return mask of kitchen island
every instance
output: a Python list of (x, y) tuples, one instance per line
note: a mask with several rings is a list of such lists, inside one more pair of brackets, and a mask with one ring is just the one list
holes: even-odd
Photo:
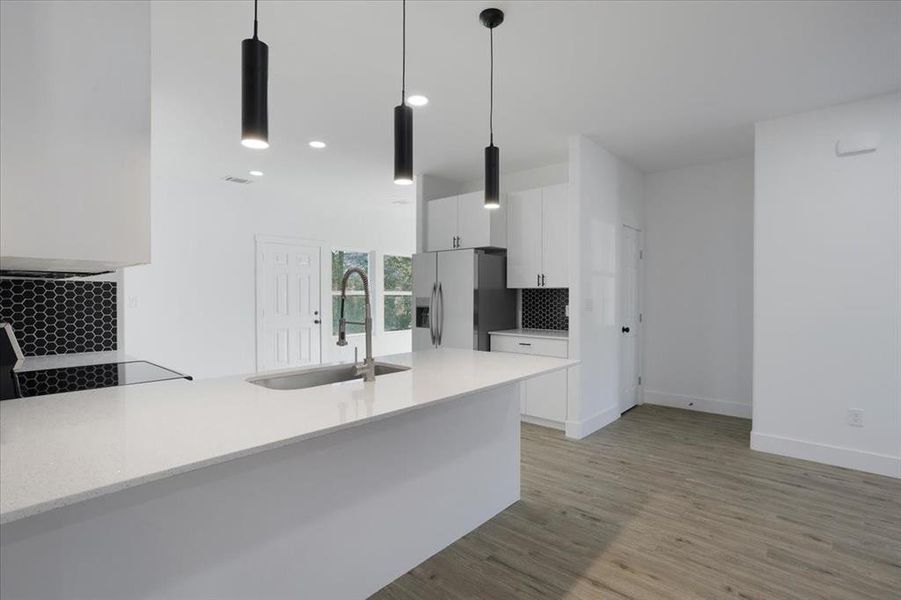
[(573, 365), (573, 360), (443, 349), (384, 357), (379, 361), (412, 367), (365, 383), (358, 380), (299, 390), (268, 389), (248, 382), (243, 376), (189, 382), (180, 380), (5, 401), (0, 406), (0, 592), (3, 597), (182, 598), (364, 598), (519, 499), (519, 382)]

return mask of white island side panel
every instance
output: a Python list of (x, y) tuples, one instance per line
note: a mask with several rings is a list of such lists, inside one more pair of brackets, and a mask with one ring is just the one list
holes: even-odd
[(519, 499), (519, 384), (510, 384), (418, 410), (113, 493), (3, 525), (0, 549), (0, 594), (4, 598), (253, 598), (365, 598)]

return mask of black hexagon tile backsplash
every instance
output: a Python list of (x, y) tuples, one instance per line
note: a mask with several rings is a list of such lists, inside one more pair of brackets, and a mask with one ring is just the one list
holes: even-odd
[(66, 281), (35, 279), (14, 279), (2, 278), (0, 282), (0, 321), (10, 323), (24, 355), (33, 356), (117, 350), (117, 283), (105, 281)]
[(58, 393), (84, 390), (115, 386), (119, 384), (119, 367), (118, 363), (103, 364), (35, 371), (26, 371), (18, 373), (16, 377), (22, 397), (30, 397)]
[(522, 289), (522, 328), (532, 329), (568, 330), (569, 319), (566, 314), (566, 308), (568, 304), (568, 288), (553, 288), (549, 289)]

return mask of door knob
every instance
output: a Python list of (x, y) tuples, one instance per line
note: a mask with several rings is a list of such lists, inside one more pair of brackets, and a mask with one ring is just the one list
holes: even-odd
[(625, 333), (629, 333), (630, 331), (630, 327), (626, 326), (623, 326), (622, 328), (622, 332)]

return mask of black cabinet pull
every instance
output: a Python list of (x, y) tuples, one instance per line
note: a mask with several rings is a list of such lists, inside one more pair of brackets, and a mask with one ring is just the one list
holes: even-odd
[(545, 283), (545, 276), (543, 273), (541, 276), (541, 285), (543, 286), (547, 285)]
[(622, 332), (624, 333), (628, 333), (631, 331), (630, 327), (627, 326), (623, 326), (622, 328)]
[(540, 288), (541, 282), (541, 278), (540, 274), (537, 274), (536, 277), (536, 286), (539, 286)]

